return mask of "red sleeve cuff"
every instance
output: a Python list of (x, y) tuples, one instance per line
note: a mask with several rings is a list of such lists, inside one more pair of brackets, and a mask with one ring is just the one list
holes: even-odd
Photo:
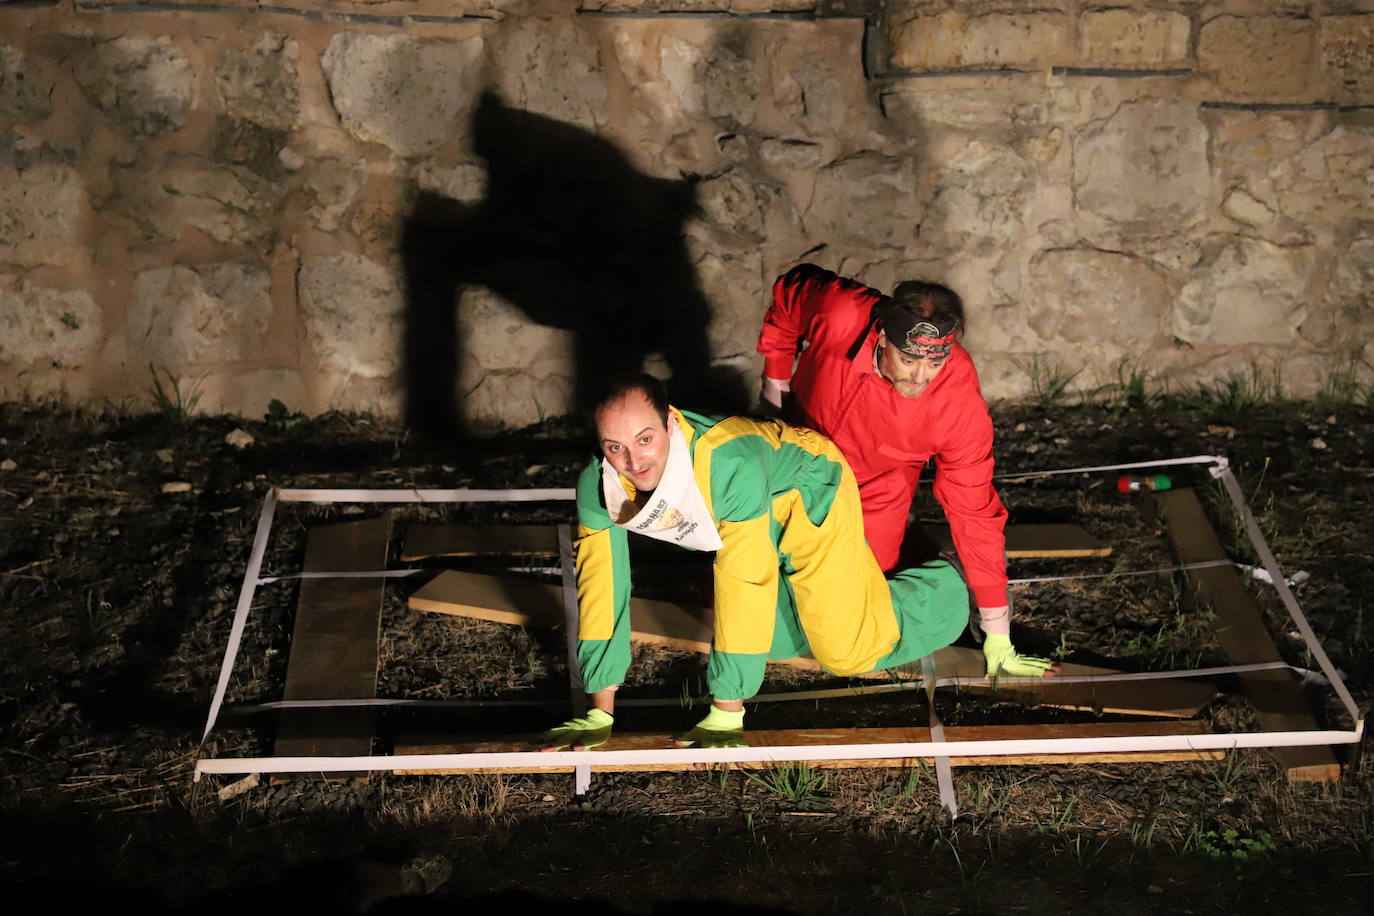
[(765, 357), (764, 366), (764, 376), (771, 378), (791, 381), (795, 357), (791, 355), (771, 355)]
[(978, 607), (996, 608), (1006, 606), (1008, 602), (1007, 584), (1004, 579), (1001, 583), (984, 583), (970, 584), (970, 590)]

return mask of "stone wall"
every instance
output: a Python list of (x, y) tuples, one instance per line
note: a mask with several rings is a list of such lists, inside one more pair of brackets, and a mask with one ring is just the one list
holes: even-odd
[[(654, 179), (692, 180), (699, 209), (686, 225), (686, 253), (713, 314), (707, 334), (713, 363), (752, 379), (761, 365), (752, 349), (772, 278), (804, 257), (886, 289), (909, 276), (941, 280), (963, 293), (971, 313), (967, 340), (993, 398), (1025, 393), (1031, 364), (1064, 366), (1089, 387), (1133, 364), (1180, 385), (1254, 367), (1280, 367), (1288, 391), (1310, 394), (1336, 371), (1370, 372), (1374, 354), (1374, 2), (918, 0), (419, 0), (168, 3), (0, 1), (0, 398), (147, 400), (150, 364), (203, 388), (202, 409), (260, 415), (272, 397), (300, 409), (400, 410), (408, 300), (398, 238), (412, 203), (422, 191), (477, 206), (487, 192), (486, 165), (472, 148), (471, 124), (482, 91), (615, 144), (632, 170)], [(457, 395), (469, 420), (516, 426), (566, 411), (574, 378), (571, 331), (479, 285), (457, 292)]]

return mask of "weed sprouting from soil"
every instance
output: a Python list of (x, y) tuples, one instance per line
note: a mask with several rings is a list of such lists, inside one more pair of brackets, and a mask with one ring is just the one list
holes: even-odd
[(1081, 369), (1069, 371), (1062, 360), (1053, 361), (1038, 355), (1025, 364), (1017, 363), (1018, 367), (1027, 375), (1030, 387), (1029, 396), (1030, 402), (1042, 408), (1058, 407), (1070, 397), (1073, 383), (1081, 373)]
[(183, 379), (172, 375), (169, 370), (163, 369), (167, 381), (165, 387), (156, 367), (150, 362), (148, 366), (153, 387), (152, 398), (155, 407), (164, 418), (177, 422), (183, 422), (194, 414), (202, 398), (201, 382), (197, 380), (189, 381), (183, 389)]
[(829, 775), (825, 770), (814, 768), (803, 762), (783, 762), (774, 764), (759, 773), (744, 771), (747, 778), (755, 784), (764, 788), (779, 798), (795, 804), (809, 804), (822, 801), (829, 782)]

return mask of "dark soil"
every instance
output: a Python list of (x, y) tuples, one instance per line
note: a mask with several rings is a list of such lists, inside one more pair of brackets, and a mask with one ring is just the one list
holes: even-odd
[[(1223, 762), (956, 769), (962, 817), (950, 825), (926, 771), (832, 770), (793, 797), (741, 771), (601, 776), (581, 799), (564, 776), (373, 777), (368, 781), (271, 780), (221, 801), (235, 777), (190, 779), (197, 756), (270, 753), (271, 716), (227, 716), (204, 749), (198, 747), (263, 496), (269, 487), (569, 487), (589, 448), (579, 434), (557, 421), (450, 455), (433, 455), (386, 421), (338, 415), (267, 422), (109, 415), (0, 404), (0, 497), (0, 602), (7, 626), (0, 648), (0, 890), (10, 902), (34, 895), (49, 912), (134, 905), (146, 912), (359, 911), (504, 911), (543, 905), (574, 912), (677, 912), (701, 906), (746, 912), (1225, 912), (1306, 909), (1365, 914), (1374, 874), (1374, 784), (1355, 747), (1337, 749), (1346, 773), (1336, 785), (1290, 784), (1267, 752), (1236, 752)], [(1365, 605), (1374, 589), (1374, 477), (1370, 409), (1277, 403), (1230, 414), (1095, 407), (998, 408), (999, 469), (1016, 472), (1199, 454), (1227, 454), (1284, 569), (1311, 573), (1296, 594), (1363, 711), (1374, 681)], [(382, 696), (413, 698), (549, 698), (550, 706), (503, 718), (507, 728), (535, 730), (565, 715), (566, 661), (556, 635), (407, 611), (418, 577), (388, 584), (379, 685)], [(1164, 575), (1017, 586), (1018, 645), (1071, 660), (1141, 671), (1227, 663), (1183, 579)], [(1005, 483), (1001, 491), (1015, 521), (1075, 521), (1115, 547), (1113, 558), (1017, 563), (1014, 577), (1154, 568), (1174, 563), (1168, 544), (1104, 473)], [(280, 698), (296, 585), (283, 583), (260, 590), (230, 689), (230, 706)], [(757, 707), (750, 727), (924, 723), (922, 700), (909, 694)], [(266, 569), (298, 570), (309, 525), (375, 514), (374, 507), (293, 506), (279, 511)], [(699, 693), (700, 658), (658, 649), (640, 653), (627, 694), (674, 696)], [(950, 694), (937, 699), (945, 724), (1090, 721), (1093, 717)], [(393, 532), (421, 520), (565, 521), (569, 506), (524, 504), (395, 509)], [(1178, 484), (1197, 488), (1234, 560), (1255, 562), (1218, 488), (1203, 472), (1177, 471)], [(1256, 583), (1251, 590), (1286, 661), (1315, 667), (1271, 587)], [(1217, 730), (1257, 728), (1246, 700), (1225, 692), (1203, 714)], [(625, 712), (626, 729), (682, 729), (696, 712), (671, 707)], [(1350, 728), (1330, 690), (1310, 684), (1308, 696), (1323, 725)], [(766, 689), (836, 683), (778, 670)], [(491, 720), (453, 714), (445, 727), (490, 730)], [(240, 451), (224, 438), (241, 427), (257, 440)]]

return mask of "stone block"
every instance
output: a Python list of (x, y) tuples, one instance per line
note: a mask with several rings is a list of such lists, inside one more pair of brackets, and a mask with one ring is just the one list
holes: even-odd
[(776, 169), (791, 170), (809, 170), (819, 167), (825, 152), (820, 145), (806, 141), (774, 139), (770, 138), (761, 142), (759, 152), (760, 160), (766, 165)]
[(1154, 10), (1108, 9), (1085, 11), (1080, 18), (1078, 25), (1080, 64), (1086, 66), (1125, 67), (1155, 67), (1179, 62), (1187, 58), (1191, 26), (1188, 16), (1172, 11)]
[(175, 132), (184, 126), (191, 112), (196, 75), (188, 57), (170, 36), (129, 35), (98, 43), (77, 62), (74, 73), (83, 91), (117, 128), (137, 138), (152, 138)]
[(889, 118), (900, 126), (908, 136), (925, 139), (930, 138), (935, 130), (943, 128), (973, 134), (1005, 137), (1028, 130), (1045, 130), (1054, 122), (1054, 115), (1042, 89), (1027, 91), (1000, 87), (982, 89), (909, 89), (888, 93), (883, 98), (884, 108)]
[(418, 156), (433, 152), (451, 138), (469, 131), (469, 114), (482, 85), (483, 40), (477, 37), (454, 41), (418, 38), (398, 33), (377, 34), (342, 30), (332, 37), (321, 59), (332, 101), (345, 128), (361, 141), (381, 144), (403, 156)]
[(486, 170), (482, 165), (472, 162), (466, 162), (450, 167), (441, 167), (426, 163), (419, 166), (414, 173), (416, 184), (420, 190), (433, 192), (455, 200), (476, 203), (486, 196), (487, 174)]
[(458, 326), (464, 352), (464, 361), (485, 371), (525, 370), (539, 367), (568, 376), (572, 375), (571, 357), (574, 337), (571, 332), (539, 324), (530, 319), (522, 310), (490, 291), (481, 288), (463, 290), (458, 309)]
[(829, 22), (817, 27), (790, 26), (760, 33), (762, 47), (756, 46), (753, 52), (759, 63), (761, 78), (759, 90), (770, 111), (770, 129), (780, 131), (785, 123), (788, 135), (821, 138), (834, 133), (857, 135), (869, 128), (875, 110), (866, 86), (859, 52), (864, 41), (861, 27), (857, 23)]
[(273, 314), (269, 271), (259, 264), (227, 263), (150, 269), (138, 273), (135, 284), (135, 300), (129, 311), (127, 331), (131, 351), (143, 362), (150, 361), (161, 369), (181, 371), (196, 367), (255, 361), (265, 349), (265, 337)]
[(244, 49), (229, 49), (222, 54), (214, 72), (214, 80), (227, 114), (236, 119), (249, 121), (278, 130), (290, 130), (296, 126), (299, 117), (300, 97), (300, 82), (297, 67), (299, 47), (295, 39), (274, 32), (263, 32), (251, 47)]
[(747, 47), (730, 32), (723, 31), (707, 48), (675, 35), (664, 35), (659, 42), (659, 69), (681, 115), (688, 118), (706, 117), (734, 125), (746, 125), (752, 122), (758, 93), (758, 80)]
[(973, 140), (967, 143), (934, 173), (932, 193), (926, 217), (921, 221), (922, 244), (935, 246), (941, 250), (971, 254), (992, 254), (1005, 248), (1023, 233), (1027, 202), (1033, 190), (1034, 179), (1032, 167), (1010, 147)]
[(503, 99), (513, 107), (593, 130), (604, 124), (608, 116), (606, 75), (600, 59), (599, 45), (578, 20), (570, 18), (511, 17), (489, 32), (490, 58), (501, 63), (496, 72), (497, 88)]
[(1336, 345), (1357, 350), (1366, 341), (1374, 338), (1374, 239), (1362, 239), (1351, 244), (1348, 249), (1335, 253), (1324, 296), (1318, 308), (1312, 310), (1301, 329), (1303, 339), (1322, 347)]
[(1109, 223), (1119, 231), (1132, 234), (1166, 234), (1191, 226), (1204, 216), (1212, 179), (1207, 154), (1207, 130), (1199, 118), (1196, 103), (1179, 100), (1126, 102), (1110, 117), (1081, 131), (1073, 140), (1073, 185), (1075, 208)]
[(1203, 243), (1201, 257), (1179, 295), (1174, 318), (1174, 335), (1195, 346), (1230, 346), (1258, 344), (1291, 346), (1308, 313), (1311, 248), (1285, 248), (1260, 240), (1218, 235)]
[(775, 190), (751, 178), (738, 169), (732, 169), (724, 174), (700, 183), (696, 189), (698, 204), (703, 218), (707, 225), (731, 239), (748, 244), (755, 244), (763, 240), (767, 210), (776, 194)]
[(467, 423), (476, 433), (524, 427), (557, 416), (566, 416), (571, 410), (571, 379), (563, 375), (539, 375), (519, 370), (482, 371), (474, 380), (460, 379), (463, 395), (459, 410)]
[(1252, 228), (1259, 228), (1268, 225), (1276, 215), (1273, 210), (1243, 189), (1235, 188), (1228, 192), (1223, 202), (1223, 211), (1229, 218)]
[(341, 220), (366, 181), (365, 163), (361, 161), (344, 161), (333, 159), (324, 159), (314, 162), (305, 172), (301, 187), (307, 198), (309, 216), (318, 228), (326, 232), (334, 232), (339, 228)]
[(921, 222), (923, 209), (917, 193), (914, 161), (907, 157), (889, 157), (873, 152), (866, 152), (827, 165), (818, 172), (813, 197), (803, 219), (809, 238), (815, 243), (819, 242), (902, 248), (914, 238), (916, 226)]
[(218, 241), (249, 246), (265, 246), (276, 233), (275, 216), (283, 190), (248, 169), (191, 156), (142, 161), (112, 171), (117, 197), (103, 207), (112, 218), (131, 218), (148, 237), (175, 240), (189, 227), (195, 227)]
[(25, 124), (42, 121), (52, 113), (53, 109), (51, 98), (55, 82), (20, 49), (7, 43), (0, 43), (0, 130), (8, 126), (6, 122)]
[(817, 6), (817, 0), (581, 0), (578, 6), (579, 10), (605, 12), (630, 12), (643, 14), (658, 13), (679, 14), (685, 12), (703, 13), (710, 12), (724, 12), (747, 13), (811, 11)]
[(1029, 282), (1021, 298), (1029, 325), (1043, 340), (1084, 345), (1108, 343), (1144, 352), (1165, 342), (1170, 332), (1171, 294), (1166, 280), (1144, 260), (1120, 253), (1095, 250), (1066, 249), (1041, 252), (1032, 259)]
[[(65, 290), (36, 285), (15, 276), (0, 275), (0, 369), (0, 379), (7, 381), (21, 380), (28, 374), (51, 375), (53, 370), (69, 370), (79, 368), (95, 356), (104, 336), (103, 312), (85, 290)], [(48, 383), (34, 387), (0, 387), (9, 396), (46, 394), (54, 390)]]
[(1320, 50), (1323, 69), (1331, 81), (1347, 98), (1367, 102), (1374, 93), (1374, 14), (1344, 16), (1324, 16), (1320, 23)]
[(260, 418), (265, 415), (272, 400), (279, 400), (291, 409), (313, 414), (327, 405), (312, 403), (300, 371), (294, 368), (279, 367), (215, 372), (208, 374), (201, 383), (201, 405), (208, 413), (221, 412), (243, 417)]
[(1274, 160), (1269, 164), (1269, 174), (1277, 193), (1278, 208), (1282, 215), (1315, 228), (1349, 229), (1374, 219), (1374, 195), (1371, 191), (1371, 177), (1374, 173), (1374, 126), (1352, 122), (1348, 124), (1338, 124), (1324, 134), (1309, 142), (1295, 155)]
[(312, 255), (302, 258), (297, 275), (297, 301), (306, 331), (307, 346), (319, 368), (337, 378), (383, 379), (393, 376), (399, 364), (405, 303), (397, 271), (374, 261), (351, 253), (338, 255)]
[(1043, 68), (1064, 61), (1070, 26), (1069, 16), (1059, 12), (997, 13), (974, 16), (952, 11), (935, 16), (919, 17), (898, 27), (891, 36), (891, 64), (894, 69), (908, 71), (998, 68)]
[(80, 251), (79, 223), (85, 191), (75, 170), (56, 162), (42, 161), (21, 170), (12, 164), (0, 163), (0, 261), (25, 267), (71, 264)]
[(706, 254), (696, 263), (696, 273), (710, 306), (711, 321), (708, 330), (711, 356), (715, 359), (731, 360), (753, 356), (764, 313), (770, 301), (771, 278), (763, 278), (762, 259), (757, 252), (748, 250), (723, 256), (713, 253)]
[(1317, 25), (1312, 19), (1263, 16), (1220, 16), (1205, 23), (1200, 29), (1197, 52), (1200, 70), (1215, 76), (1219, 88), (1226, 93), (1255, 98), (1274, 97), (1292, 98), (1322, 95), (1312, 81), (1317, 39)]

